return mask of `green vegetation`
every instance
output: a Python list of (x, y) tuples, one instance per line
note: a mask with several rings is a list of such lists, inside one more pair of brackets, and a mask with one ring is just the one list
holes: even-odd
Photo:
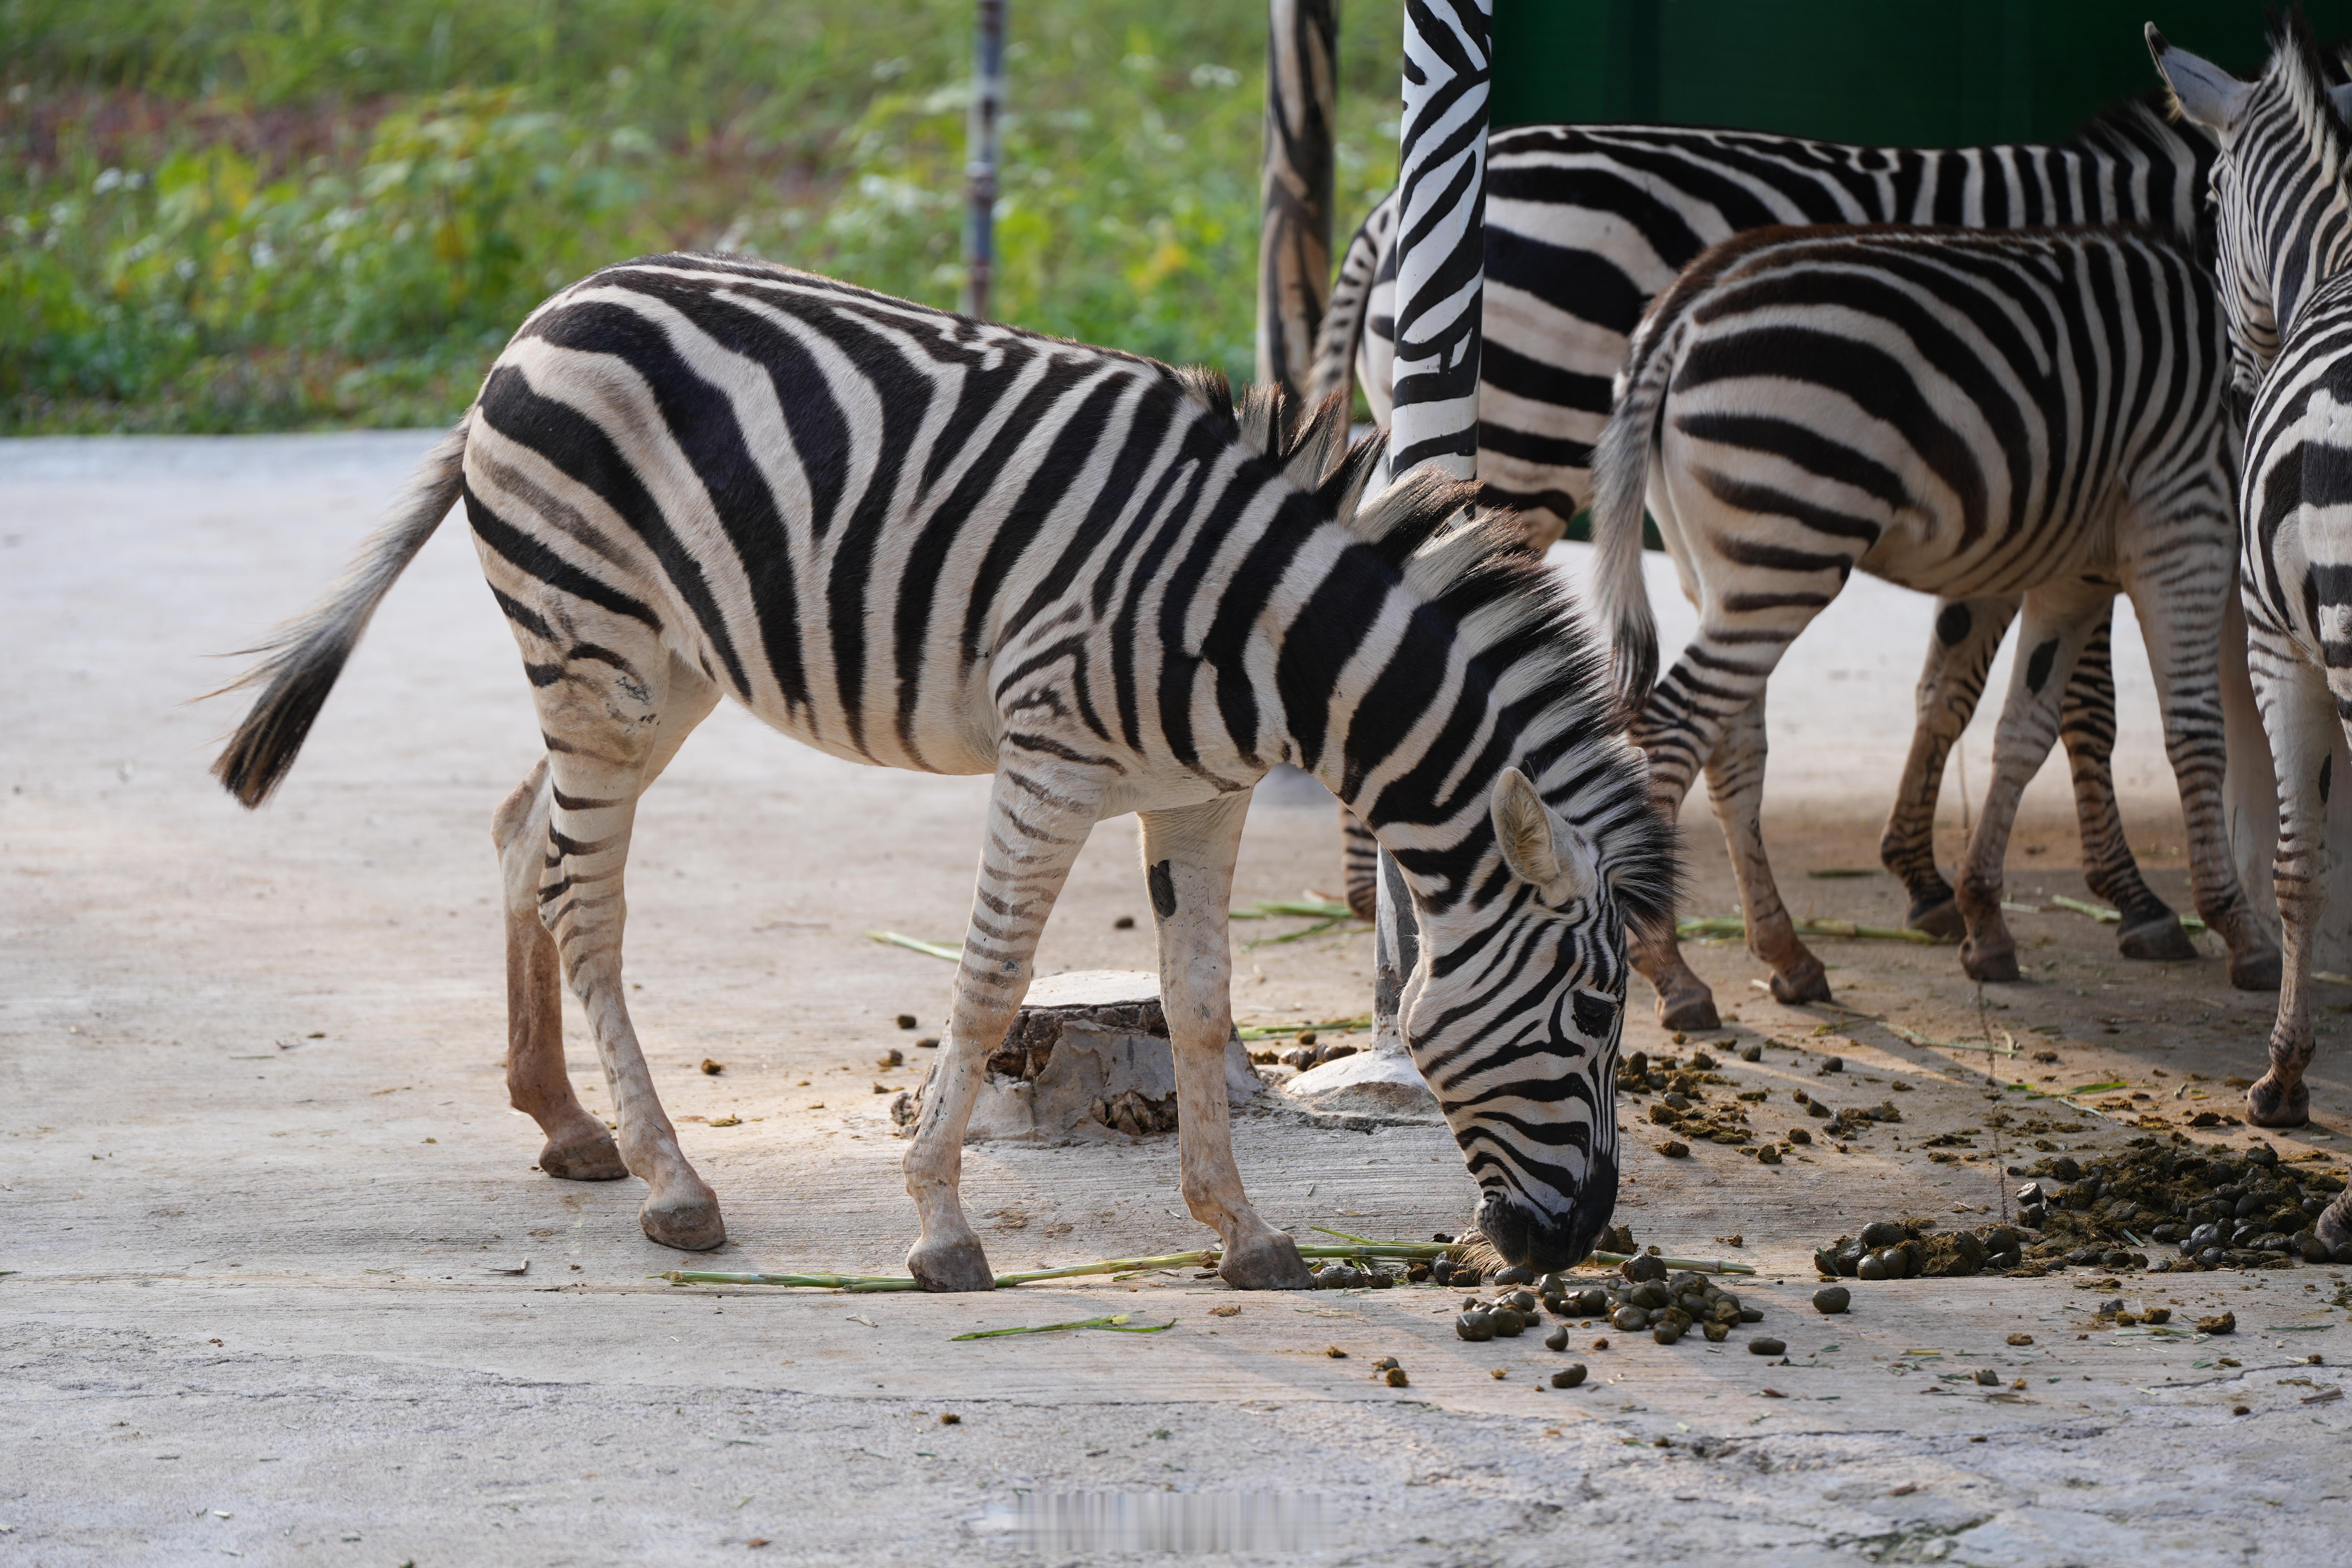
[[(455, 417), (509, 332), (544, 294), (604, 262), (671, 247), (745, 251), (932, 303), (952, 304), (958, 289), (969, 0), (0, 0), (0, 434), (91, 430), (207, 431), (434, 424)], [(1246, 375), (1250, 372), (1265, 21), (1262, 0), (1173, 6), (1136, 0), (1012, 0), (995, 315), (1022, 325)], [(1375, 7), (1344, 28), (1339, 237), (1393, 176), (1399, 19)]]

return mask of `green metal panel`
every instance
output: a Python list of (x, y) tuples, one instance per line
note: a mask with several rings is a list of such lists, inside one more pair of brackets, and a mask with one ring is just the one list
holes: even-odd
[[(1734, 126), (1865, 143), (1932, 146), (2063, 138), (2104, 105), (2158, 85), (2141, 37), (2142, 24), (2152, 19), (2179, 45), (2250, 74), (2267, 54), (2267, 11), (2260, 0), (1495, 0), (1494, 126), (1559, 121), (1627, 121)], [(2310, 0), (2309, 12), (2321, 37), (2352, 37), (2352, 0)]]

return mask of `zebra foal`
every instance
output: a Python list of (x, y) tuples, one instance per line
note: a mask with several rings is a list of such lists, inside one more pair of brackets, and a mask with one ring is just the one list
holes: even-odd
[[(1759, 226), (1907, 222), (1990, 228), (2126, 221), (2193, 240), (2212, 142), (2200, 128), (2168, 123), (2151, 98), (2114, 105), (2065, 142), (1937, 149), (1856, 146), (1759, 132), (1687, 127), (1552, 124), (1498, 131), (1490, 142), (1478, 476), (1487, 498), (1521, 509), (1539, 543), (1557, 537), (1591, 497), (1591, 450), (1611, 411), (1611, 384), (1642, 311), (1706, 246)], [(1919, 685), (1914, 742), (1881, 839), (1881, 859), (1911, 896), (1906, 924), (1941, 935), (1960, 936), (1964, 926), (1934, 855), (1934, 816), (1948, 754), (1973, 714), (2016, 600), (1984, 597), (1938, 604)], [(2111, 775), (2115, 720), (2108, 634), (2103, 625), (2077, 664), (2060, 724), (2073, 768), (2085, 877), (2093, 891), (2123, 912), (2117, 944), (2126, 957), (2180, 960), (2195, 954), (2172, 911), (2147, 888), (2124, 835)], [(1377, 418), (1386, 418), (1393, 351), (1397, 207), (1393, 193), (1374, 207), (1348, 246), (1316, 350), (1316, 395), (1346, 390), (1353, 365)], [(1370, 917), (1371, 848), (1344, 819), (1349, 899)]]
[[(2019, 797), (2054, 741), (2069, 675), (2119, 587), (2132, 597), (2146, 634), (2187, 821), (2197, 906), (2231, 949), (2232, 982), (2248, 988), (2276, 984), (2278, 953), (2250, 912), (2223, 833), (2219, 656), (2231, 576), (2233, 433), (2223, 406), (2224, 335), (2210, 279), (2187, 248), (2155, 235), (2118, 230), (1988, 231), (1888, 228), (1759, 230), (1709, 250), (1655, 303), (1635, 333), (1596, 467), (1597, 595), (1613, 629), (1617, 678), (1662, 810), (1675, 812), (1702, 765), (1734, 857), (1751, 949), (1773, 967), (1772, 993), (1784, 1003), (1828, 999), (1823, 967), (1798, 938), (1772, 882), (1760, 836), (1766, 685), (1783, 651), (1858, 569), (1930, 595), (2023, 599), (2021, 645), (1996, 744), (1992, 781), (1958, 883), (1963, 967), (1979, 980), (2016, 979), (2015, 948), (2000, 915), (2003, 854)], [(1663, 682), (1640, 559), (1644, 496), (1701, 619), (1693, 641)], [(1712, 1026), (1713, 996), (1664, 936), (1636, 952), (1672, 1026)]]
[[(1663, 919), (1675, 874), (1668, 834), (1646, 803), (1638, 757), (1613, 730), (1599, 661), (1563, 596), (1518, 549), (1515, 521), (1469, 516), (1467, 489), (1416, 479), (1358, 505), (1380, 445), (1347, 446), (1344, 409), (1226, 395), (1220, 379), (956, 316), (740, 258), (662, 256), (606, 268), (546, 301), (499, 355), (470, 411), (423, 468), (414, 497), (329, 602), (289, 628), (246, 682), (265, 688), (215, 769), (249, 806), (281, 778), (372, 610), (453, 503), (462, 499), (487, 577), (520, 648), (547, 753), (496, 816), (509, 938), (509, 1096), (548, 1135), (541, 1168), (559, 1177), (644, 1177), (646, 1234), (686, 1249), (715, 1247), (726, 1234), (715, 1194), (686, 1160), (648, 1076), (621, 984), (624, 874), (636, 801), (722, 697), (830, 754), (880, 766), (995, 777), (946, 1050), (904, 1165), (921, 1227), (908, 1265), (929, 1289), (989, 1289), (994, 1277), (958, 1196), (961, 1140), (984, 1068), (1027, 991), (1037, 937), (1094, 823), (1137, 812), (1177, 1067), (1182, 1194), (1219, 1234), (1228, 1282), (1278, 1289), (1307, 1280), (1293, 1242), (1253, 1210), (1233, 1159), (1222, 1061), (1231, 1026), (1227, 903), (1250, 788), (1277, 762), (1307, 768), (1369, 822), (1409, 878), (1425, 947), (1405, 994), (1404, 1033), (1480, 1187), (1479, 1226), (1507, 1257), (1550, 1268), (1580, 1259), (1610, 1215), (1618, 1184), (1612, 1076), (1625, 991), (1624, 924)], [(615, 1099), (618, 1143), (580, 1107), (562, 1069), (558, 979), (581, 999)]]
[[(2241, 389), (2252, 392), (2240, 492), (2240, 592), (2248, 624), (2250, 675), (2273, 760), (2280, 816), (2273, 871), (2286, 962), (2264, 1072), (2247, 1090), (2248, 1120), (2261, 1126), (2301, 1126), (2310, 1116), (2305, 1073), (2315, 1048), (2311, 1019), (2313, 933), (2324, 910), (2328, 850), (2324, 833), (2336, 733), (2352, 738), (2352, 87), (2326, 86), (2327, 64), (2297, 11), (2288, 21), (2259, 80), (2247, 84), (2147, 30), (2150, 48), (2185, 117), (2219, 133), (2221, 148), (2213, 178), (2221, 289)], [(2352, 1198), (2336, 1197), (2315, 1226), (2330, 1249), (2352, 1244)]]

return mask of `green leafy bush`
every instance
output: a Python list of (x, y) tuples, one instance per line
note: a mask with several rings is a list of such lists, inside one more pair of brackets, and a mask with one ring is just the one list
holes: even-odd
[[(217, 429), (440, 423), (462, 409), (500, 343), (545, 294), (604, 263), (666, 247), (740, 249), (932, 303), (952, 304), (959, 289), (969, 0), (895, 0), (883, 16), (841, 0), (676, 5), (647, 0), (481, 0), (468, 6), (320, 0), (0, 0), (0, 430)], [(993, 310), (1000, 320), (1247, 376), (1251, 368), (1265, 11), (1256, 0), (1179, 11), (1123, 0), (1034, 0), (1013, 8)], [(1395, 22), (1345, 32), (1339, 236), (1393, 172)]]

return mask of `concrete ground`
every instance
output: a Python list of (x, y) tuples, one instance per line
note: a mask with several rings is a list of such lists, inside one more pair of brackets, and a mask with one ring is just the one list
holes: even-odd
[[(674, 1288), (650, 1277), (688, 1261), (642, 1238), (636, 1183), (564, 1184), (532, 1172), (538, 1135), (503, 1104), (501, 955), (487, 817), (533, 759), (527, 689), (460, 525), (444, 529), (387, 604), (276, 804), (246, 815), (205, 773), (236, 700), (191, 705), (269, 626), (324, 587), (430, 437), (0, 442), (0, 659), (19, 677), (0, 755), (0, 1563), (450, 1563), (1114, 1562), (1183, 1538), (1330, 1563), (1926, 1562), (2039, 1565), (2343, 1562), (2348, 1524), (2341, 1268), (2123, 1279), (1927, 1280), (1860, 1286), (1849, 1316), (1814, 1315), (1810, 1249), (1876, 1217), (1997, 1215), (2017, 1140), (2113, 1148), (2139, 1119), (2238, 1108), (2227, 1078), (2258, 1072), (2270, 999), (2230, 992), (2218, 958), (2159, 969), (2118, 961), (2106, 931), (2063, 910), (2015, 916), (2032, 979), (1977, 994), (1948, 948), (1824, 942), (1843, 1011), (1778, 1007), (1737, 942), (1693, 950), (1759, 1063), (1730, 1065), (1775, 1108), (1841, 1055), (1840, 1104), (1904, 1095), (1900, 1130), (1769, 1168), (1714, 1145), (1666, 1161), (1628, 1103), (1624, 1221), (1667, 1253), (1745, 1258), (1764, 1321), (1723, 1346), (1575, 1340), (1592, 1381), (1570, 1392), (1538, 1385), (1563, 1360), (1535, 1339), (1465, 1344), (1438, 1289), (1244, 1297), (1183, 1271), (1119, 1284), (954, 1298)], [(866, 939), (871, 927), (953, 942), (963, 925), (984, 783), (852, 770), (722, 711), (708, 722), (642, 812), (631, 887), (633, 1005), (688, 1150), (721, 1194), (732, 1239), (702, 1268), (893, 1271), (914, 1231), (886, 1107), (920, 1061), (896, 1014), (940, 1023), (948, 966)], [(1927, 624), (1916, 598), (1863, 581), (1795, 649), (1775, 693), (1772, 843), (1798, 911), (1892, 923), (1902, 900), (1888, 878), (1809, 879), (1872, 864)], [(968, 1150), (967, 1198), (1001, 1269), (1199, 1247), (1166, 1139)], [(1465, 1224), (1475, 1195), (1442, 1128), (1346, 1131), (1252, 1114), (1235, 1135), (1253, 1195), (1278, 1224), (1413, 1239)], [(1045, 968), (1149, 967), (1151, 937), (1129, 822), (1096, 835), (1045, 942)], [(1243, 1022), (1328, 1019), (1368, 1010), (1370, 939), (1339, 934), (1239, 954)], [(1328, 798), (1296, 778), (1260, 790), (1236, 901), (1333, 885), (1337, 853)], [(2153, 882), (2185, 908), (2179, 830), (2136, 645), (2126, 636), (2124, 791)], [(2062, 773), (2038, 782), (2011, 860), (2013, 900), (2082, 894)], [(1987, 1131), (1986, 1056), (1916, 1041), (1980, 1041), (1990, 1026), (2057, 1051), (2057, 1063), (1997, 1062), (2050, 1089), (2120, 1077), (2129, 1087), (2084, 1108), (2010, 1093), (2011, 1126)], [(2323, 1010), (2312, 1128), (2272, 1142), (2336, 1163), (2351, 1100), (2340, 1006)], [(2239, 1318), (2230, 1342), (2095, 1330), (2092, 1306), (2108, 1295)], [(1172, 1330), (952, 1342), (955, 1333), (1119, 1312)], [(1719, 838), (1693, 811), (1694, 913), (1734, 908)], [(571, 1067), (592, 1107), (608, 1103), (590, 1048), (575, 1037)], [(1643, 994), (1626, 1047), (1666, 1051)], [(1926, 1140), (1969, 1127), (1979, 1145), (1939, 1163)], [(1960, 763), (1982, 789), (1989, 714)], [(1669, 648), (1687, 623), (1659, 574)], [(1763, 1333), (1787, 1341), (1785, 1363), (1743, 1353)], [(1370, 1378), (1379, 1355), (1402, 1359), (1409, 1388)]]

